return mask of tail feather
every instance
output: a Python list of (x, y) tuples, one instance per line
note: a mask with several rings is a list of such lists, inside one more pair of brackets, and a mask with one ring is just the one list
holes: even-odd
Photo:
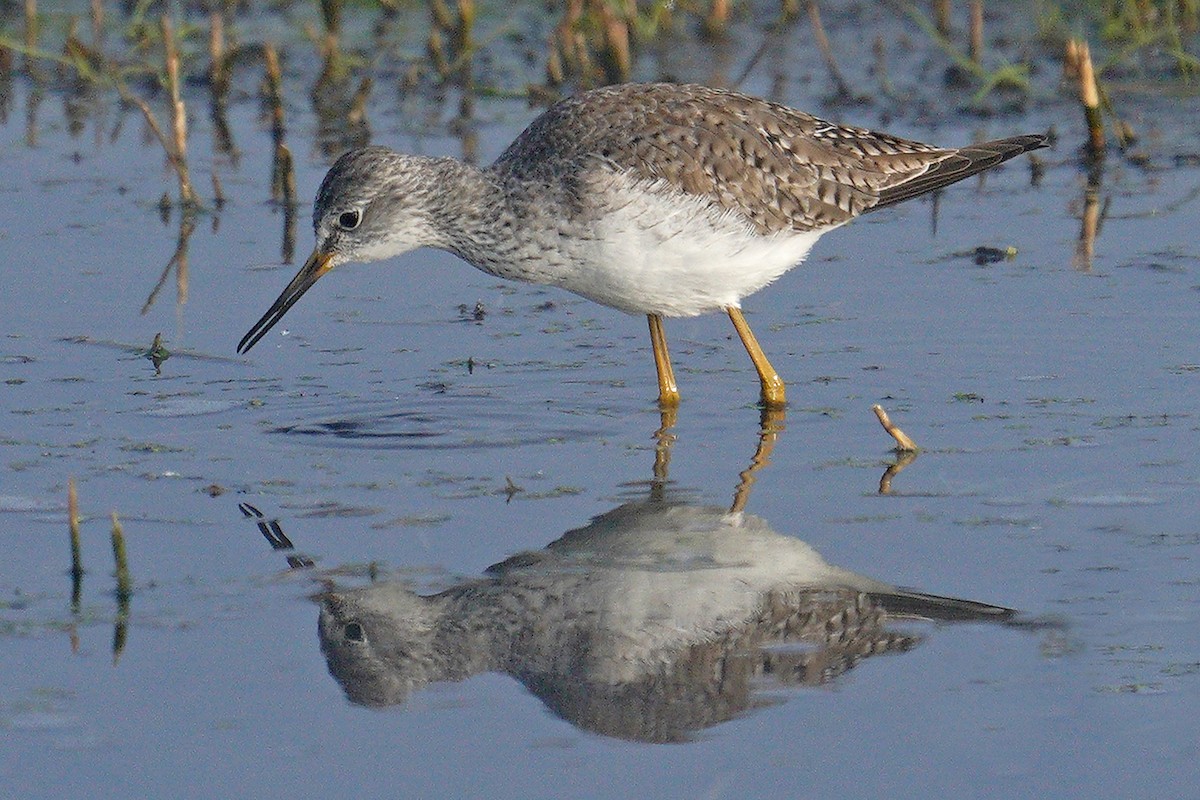
[(922, 619), (946, 622), (994, 621), (1007, 622), (1015, 618), (1019, 612), (1012, 609), (975, 601), (927, 594), (898, 588), (895, 592), (879, 593), (873, 592), (869, 595), (894, 617)]
[(978, 173), (1024, 153), (1047, 146), (1049, 137), (1039, 134), (1032, 134), (1003, 139), (967, 146), (950, 151), (951, 155), (935, 164), (917, 177), (880, 191), (878, 203), (873, 208), (885, 207), (944, 187)]

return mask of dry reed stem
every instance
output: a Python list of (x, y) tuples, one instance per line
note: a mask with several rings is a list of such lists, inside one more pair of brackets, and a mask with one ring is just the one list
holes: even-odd
[(347, 121), (352, 125), (360, 125), (366, 120), (367, 110), (367, 105), (373, 85), (373, 81), (370, 76), (364, 76), (351, 100), (350, 109), (347, 115)]
[(820, 11), (816, 0), (809, 0), (807, 5), (810, 22), (812, 26), (815, 40), (826, 66), (838, 96), (847, 97), (851, 95), (848, 85), (842, 75), (838, 66), (820, 16)]
[(605, 32), (605, 45), (607, 59), (611, 66), (609, 77), (619, 82), (629, 81), (631, 73), (632, 59), (628, 23), (610, 10), (606, 4), (601, 2), (597, 4), (600, 10)]
[(24, 9), (24, 42), (26, 49), (24, 64), (26, 70), (32, 72), (36, 69), (35, 58), (33, 54), (36, 50), (39, 31), (36, 0), (25, 0)]
[(323, 20), (325, 24), (327, 33), (335, 37), (340, 33), (341, 25), (342, 0), (321, 0), (320, 4), (322, 13)]
[(61, 81), (70, 69), (67, 63), (66, 59), (70, 59), (73, 53), (79, 53), (83, 51), (78, 38), (78, 18), (73, 15), (68, 18), (68, 26), (66, 34), (62, 54), (65, 61), (59, 62), (57, 70), (59, 78)]
[(282, 97), (282, 79), (281, 68), (276, 48), (272, 42), (267, 42), (263, 44), (268, 100), (271, 109), (272, 129), (272, 139), (278, 145), (283, 139), (285, 134), (284, 113)]
[(283, 203), (289, 206), (298, 205), (294, 165), (294, 160), (289, 148), (285, 144), (279, 143), (276, 156), (279, 162), (280, 182), (281, 195)]
[(932, 5), (932, 13), (938, 33), (945, 38), (949, 38), (952, 32), (951, 14), (952, 6), (951, 0), (933, 0)]
[(181, 204), (186, 209), (195, 208), (198, 204), (191, 182), (186, 162), (187, 135), (186, 109), (181, 96), (180, 61), (172, 24), (169, 17), (165, 15), (161, 19), (161, 27), (167, 71), (167, 79), (170, 102), (172, 133), (172, 147), (170, 152), (178, 177)]
[(471, 34), (476, 14), (474, 0), (458, 0), (458, 10), (456, 23), (453, 32), (452, 44), (455, 60), (462, 60), (463, 55), (473, 48), (473, 43)]
[(220, 13), (215, 12), (210, 15), (209, 49), (210, 61), (209, 73), (210, 89), (215, 98), (221, 96), (227, 88), (229, 77), (228, 66), (226, 60), (226, 42), (224, 20)]
[(80, 532), (80, 526), (76, 485), (72, 476), (68, 481), (68, 518), (72, 566), (71, 573), (75, 582), (85, 573), (82, 564)]
[(126, 601), (132, 596), (132, 585), (128, 565), (126, 547), (123, 531), (115, 510), (112, 514), (112, 530), (111, 535), (114, 558), (116, 566), (116, 593), (119, 601)]
[(1069, 40), (1065, 58), (1072, 66), (1071, 72), (1077, 76), (1081, 102), (1083, 106), (1089, 135), (1087, 150), (1090, 157), (1097, 158), (1103, 155), (1106, 148), (1105, 136), (1100, 104), (1100, 96), (1087, 41)]
[(977, 66), (982, 64), (984, 45), (984, 38), (983, 29), (984, 25), (983, 0), (972, 0), (970, 8), (969, 45), (969, 58)]
[(103, 0), (91, 0), (90, 9), (90, 14), (92, 26), (92, 36), (93, 45), (97, 50), (101, 49), (103, 43), (104, 35), (103, 27), (105, 19), (105, 14), (103, 4)]
[(449, 32), (454, 26), (454, 18), (449, 8), (443, 0), (430, 0), (429, 4), (431, 15), (431, 19), (433, 26), (436, 30)]
[(561, 39), (557, 31), (550, 35), (547, 47), (548, 53), (546, 67), (546, 77), (550, 86), (558, 86), (565, 82), (565, 77), (561, 50), (559, 44)]
[(439, 29), (435, 27), (430, 30), (427, 42), (427, 54), (437, 74), (444, 79), (449, 76), (450, 68), (449, 61)]
[(703, 27), (706, 34), (713, 37), (724, 36), (727, 31), (730, 8), (729, 0), (712, 0), (709, 11), (704, 21)]
[(572, 49), (577, 62), (577, 72), (587, 85), (595, 81), (596, 69), (587, 46), (586, 38), (583, 32), (576, 32), (571, 35)]
[(891, 421), (883, 407), (877, 404), (870, 407), (886, 432), (894, 438), (897, 444), (895, 449), (899, 452), (912, 452), (919, 449), (915, 442)]
[(1078, 82), (1079, 55), (1079, 44), (1078, 40), (1072, 39), (1068, 39), (1065, 46), (1065, 52), (1063, 64), (1063, 81)]

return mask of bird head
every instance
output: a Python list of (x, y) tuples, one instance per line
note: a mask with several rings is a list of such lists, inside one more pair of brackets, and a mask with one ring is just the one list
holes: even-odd
[(430, 174), (439, 160), (400, 154), (383, 147), (368, 147), (350, 151), (342, 155), (325, 175), (314, 204), (313, 219), (316, 246), (301, 268), (268, 310), (239, 342), (238, 353), (250, 350), (323, 275), (341, 264), (381, 260), (399, 255), (422, 246), (439, 244), (440, 238), (430, 211), (433, 193), (444, 187)]

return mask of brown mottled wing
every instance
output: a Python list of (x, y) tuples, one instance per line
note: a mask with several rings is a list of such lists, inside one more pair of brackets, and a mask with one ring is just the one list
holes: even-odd
[[(789, 108), (733, 92), (692, 85), (629, 84), (592, 91), (556, 104), (532, 124), (493, 165), (495, 172), (546, 185), (567, 185), (567, 191), (585, 192), (585, 177), (597, 168), (625, 170), (651, 181), (661, 181), (689, 194), (709, 198), (717, 205), (746, 219), (761, 233), (818, 229), (840, 224), (880, 204), (897, 201), (962, 178), (1018, 153), (987, 154), (987, 162), (970, 157), (954, 160), (955, 151), (831, 123)], [(929, 180), (905, 194), (900, 187), (927, 176)], [(938, 170), (937, 165), (952, 160), (951, 168)]]

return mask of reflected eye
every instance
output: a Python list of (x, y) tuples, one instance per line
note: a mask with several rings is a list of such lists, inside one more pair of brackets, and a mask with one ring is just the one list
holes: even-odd
[(361, 221), (361, 212), (357, 209), (342, 212), (338, 217), (338, 224), (341, 229), (349, 231), (357, 228)]
[(347, 641), (354, 642), (361, 642), (365, 641), (365, 633), (360, 623), (354, 622), (348, 622), (344, 627), (344, 636)]

